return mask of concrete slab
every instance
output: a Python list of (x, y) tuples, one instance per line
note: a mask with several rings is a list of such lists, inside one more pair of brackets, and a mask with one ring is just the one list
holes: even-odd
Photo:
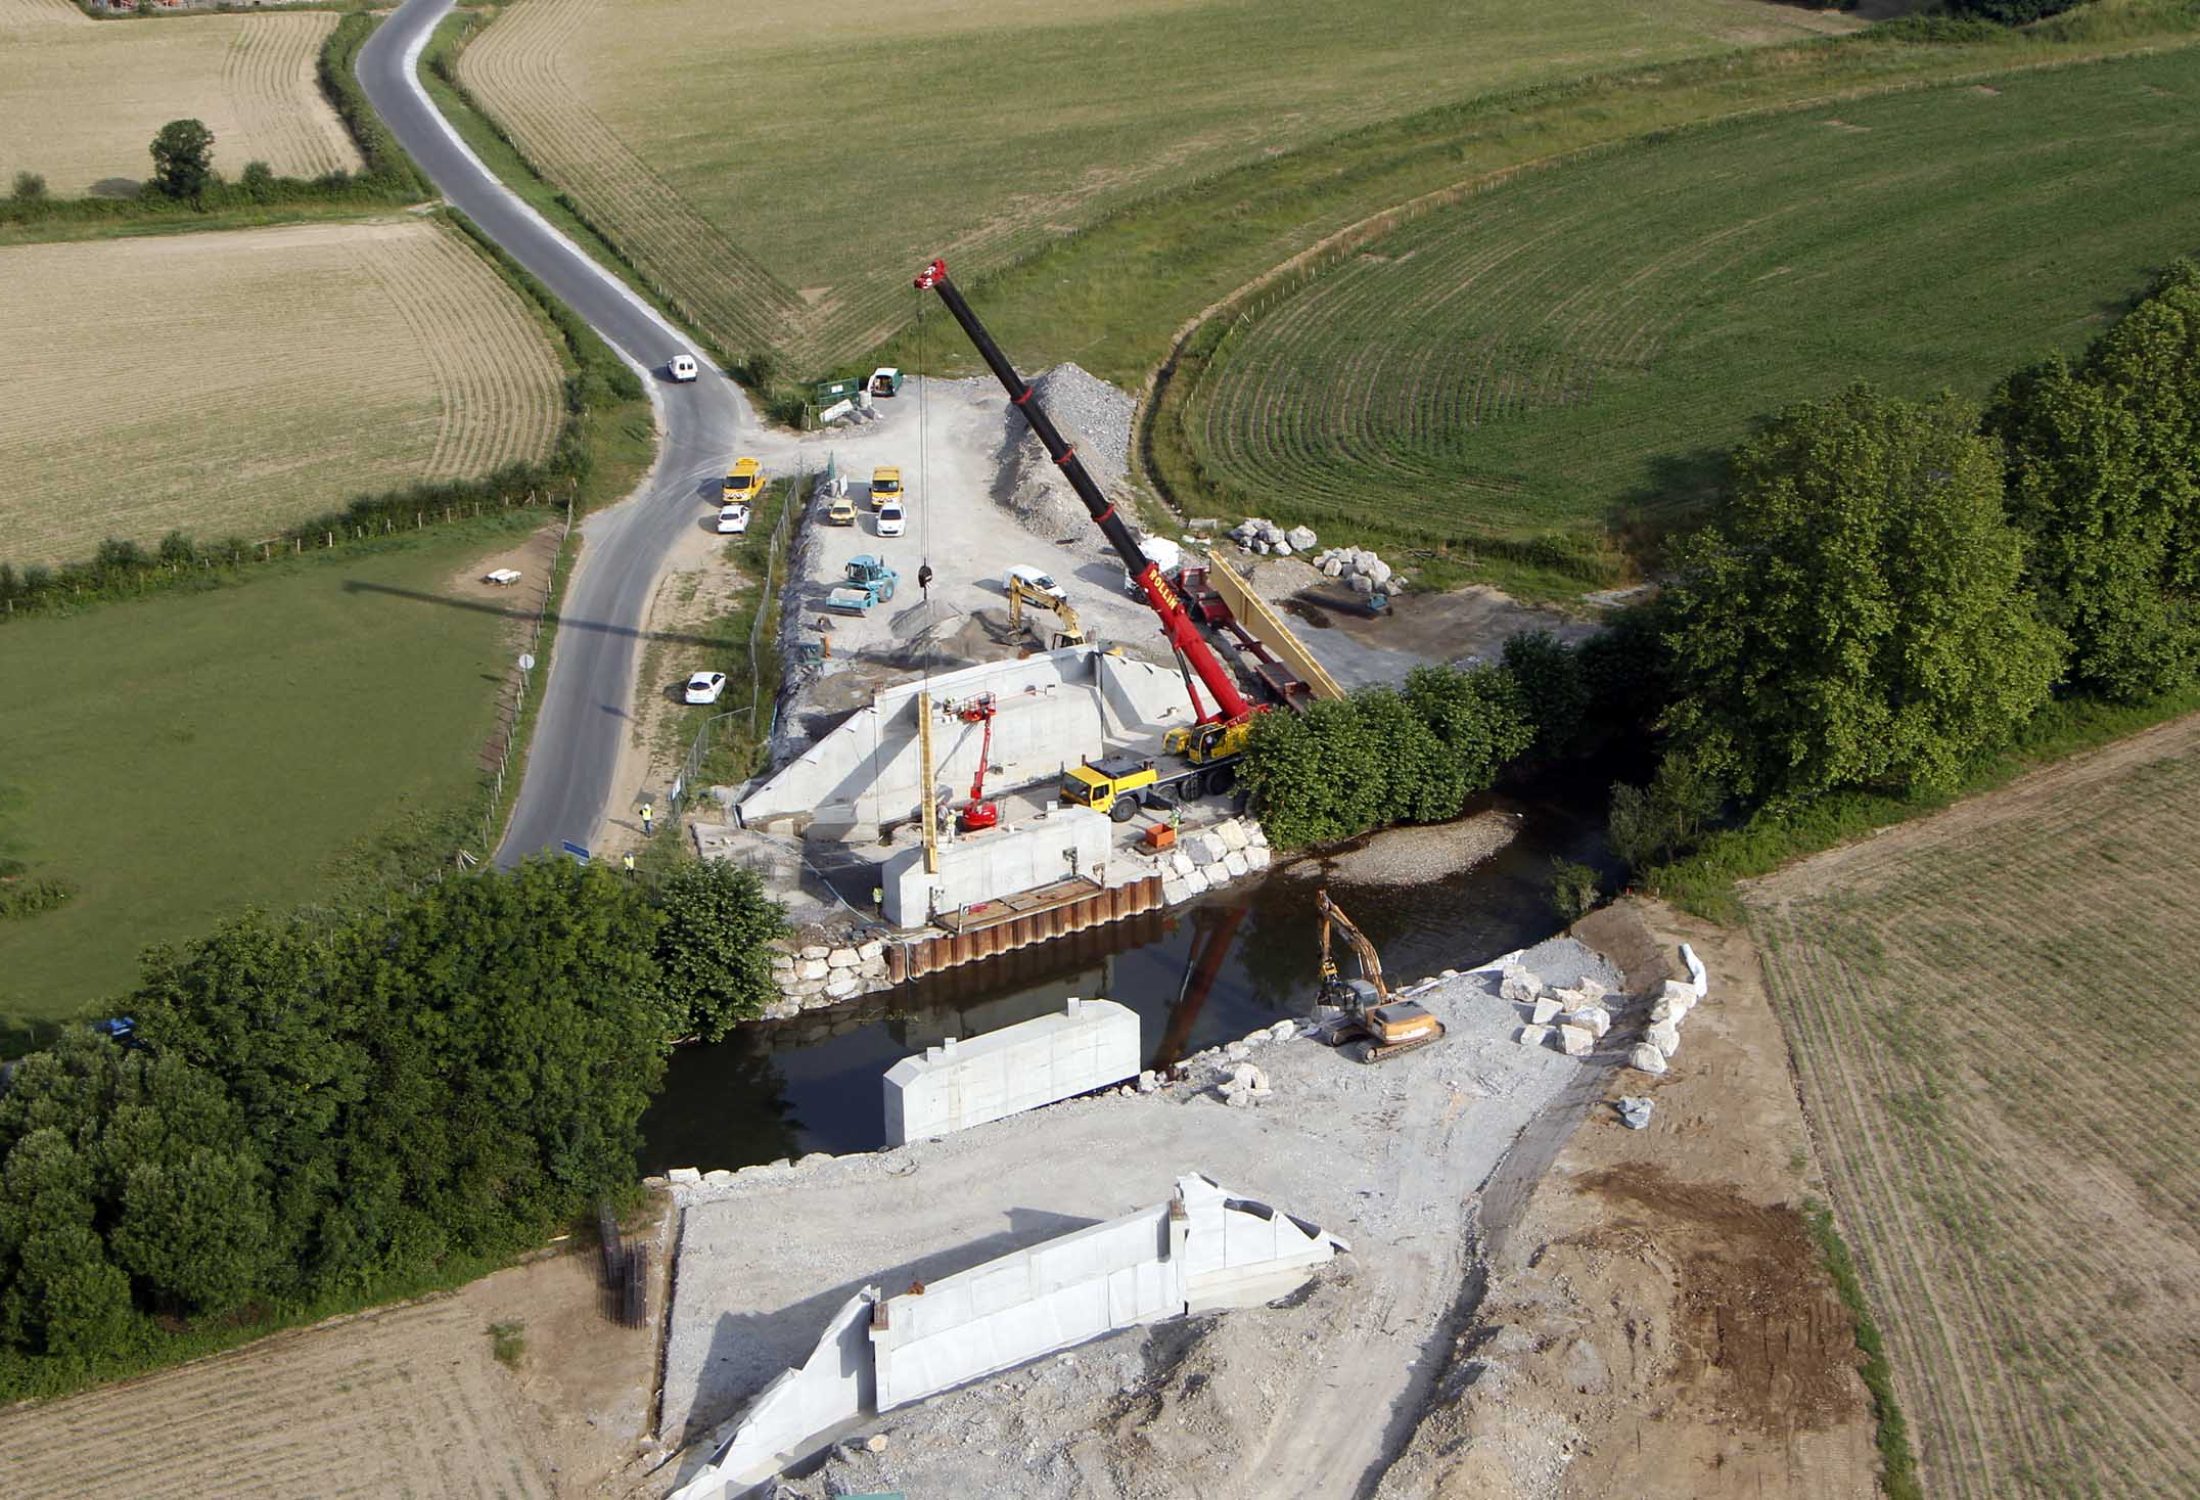
[(887, 1145), (952, 1133), (1135, 1078), (1141, 1067), (1139, 1017), (1130, 1008), (1105, 999), (1072, 999), (1062, 1013), (1040, 1017), (965, 1040), (951, 1040), (893, 1064), (882, 1081)]

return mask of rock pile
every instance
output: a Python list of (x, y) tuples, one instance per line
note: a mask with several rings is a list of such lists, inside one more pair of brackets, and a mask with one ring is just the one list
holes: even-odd
[(1655, 1075), (1666, 1072), (1679, 1047), (1681, 1023), (1707, 993), (1707, 971), (1690, 946), (1683, 943), (1679, 952), (1691, 975), (1687, 981), (1666, 980), (1652, 1002), (1643, 1041), (1630, 1050), (1629, 1064), (1637, 1070)]
[(1164, 901), (1173, 905), (1268, 867), (1273, 859), (1264, 833), (1254, 820), (1233, 818), (1222, 821), (1211, 828), (1187, 835), (1176, 848), (1160, 857)]
[[(1067, 362), (1040, 375), (1030, 383), (1101, 489), (1112, 493), (1124, 484), (1128, 470), (1136, 398)], [(1089, 539), (1091, 528), (1085, 509), (1016, 408), (1004, 407), (1002, 439), (993, 494), (1029, 528), (1048, 537)], [(988, 380), (976, 383), (990, 396), (993, 384)]]
[(1249, 517), (1229, 533), (1241, 548), (1254, 554), (1287, 557), (1312, 551), (1318, 540), (1316, 533), (1304, 526), (1285, 529), (1270, 520)]
[(1570, 1056), (1586, 1056), (1611, 1028), (1613, 1015), (1604, 1003), (1608, 990), (1598, 978), (1583, 976), (1572, 986), (1548, 986), (1538, 974), (1515, 962), (1500, 975), (1500, 998), (1522, 1007), (1523, 1025), (1517, 1039), (1527, 1046), (1553, 1046)]
[(1393, 568), (1371, 550), (1358, 548), (1331, 548), (1312, 559), (1314, 565), (1327, 577), (1338, 580), (1357, 593), (1365, 595), (1380, 591), (1389, 594), (1400, 592), (1405, 584), (1395, 576)]
[(884, 986), (889, 981), (884, 941), (876, 940), (840, 943), (818, 942), (773, 954), (773, 977), (783, 999), (765, 1007), (765, 1019), (785, 1019), (817, 1005), (845, 1000)]

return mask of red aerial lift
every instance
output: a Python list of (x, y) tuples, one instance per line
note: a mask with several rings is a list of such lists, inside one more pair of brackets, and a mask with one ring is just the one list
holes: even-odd
[[(1160, 620), (1162, 630), (1186, 671), (1197, 728), (1183, 738), (1182, 752), (1198, 765), (1241, 752), (1252, 718), (1267, 706), (1248, 703), (1231, 673), (1209, 647), (1176, 591), (1168, 584), (1052, 422), (1041, 403), (991, 337), (948, 276), (945, 260), (935, 258), (914, 280), (918, 290), (935, 290), (985, 361), (1119, 556)], [(1207, 709), (1190, 680), (1196, 676), (1216, 705)]]
[(971, 787), (969, 802), (958, 813), (957, 828), (964, 833), (982, 831), (999, 825), (1000, 812), (997, 804), (984, 800), (984, 781), (990, 758), (990, 743), (992, 724), (997, 711), (996, 694), (986, 692), (958, 708), (957, 716), (963, 723), (982, 723), (984, 727), (981, 746), (981, 754)]

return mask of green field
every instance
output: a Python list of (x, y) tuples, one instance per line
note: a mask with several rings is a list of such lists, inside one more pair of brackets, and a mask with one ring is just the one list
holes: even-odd
[(101, 606), (76, 616), (33, 618), (0, 626), (0, 703), (7, 704), (0, 767), (0, 853), (78, 888), (62, 907), (0, 924), (0, 1054), (19, 1050), (19, 1023), (67, 1016), (129, 984), (142, 945), (194, 936), (252, 903), (279, 910), (368, 884), (428, 849), (445, 854), (478, 827), (482, 781), (477, 760), (493, 728), (511, 623), (499, 613), (441, 599), (449, 580), (482, 556), (516, 544), (519, 530), (465, 527), (385, 550), (271, 565), (232, 587)]
[(932, 0), (888, 7), (818, 7), (805, 0), (525, 0), (507, 7), (463, 56), (459, 74), (540, 170), (560, 185), (711, 338), (736, 357), (770, 343), (807, 365), (862, 353), (911, 316), (910, 272), (936, 252), (970, 275), (1009, 263), (1134, 201), (1247, 161), (1447, 101), (1625, 65), (1652, 63), (1854, 27), (1846, 18), (1758, 0), (1664, 0), (1654, 7), (1595, 0), (1393, 0), (1351, 6), (1320, 0), (1099, 0), (1069, 9), (1035, 0)]
[(1912, 395), (1947, 387), (1980, 396), (2006, 371), (2050, 349), (2079, 346), (2167, 260), (2200, 248), (2200, 51), (1999, 76), (1986, 83), (1912, 91), (1656, 137), (1532, 173), (1422, 216), (1257, 301), (1200, 371), (1181, 382), (1167, 414), (1198, 467), (1178, 497), (1206, 510), (1322, 522), (1350, 516), (1356, 528), (1418, 539), (1485, 540), (1600, 526), (1639, 509), (1693, 498), (1755, 417), (1862, 377)]

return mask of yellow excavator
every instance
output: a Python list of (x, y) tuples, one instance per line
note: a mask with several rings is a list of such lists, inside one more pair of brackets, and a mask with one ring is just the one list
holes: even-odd
[[(1047, 650), (1088, 644), (1089, 637), (1076, 613), (1065, 599), (1043, 597), (1033, 602), (1052, 611), (1058, 619), (1060, 628), (1045, 637)], [(1012, 587), (1008, 593), (1011, 630), (1020, 631), (1024, 628), (1025, 593)]]
[[(1388, 990), (1374, 945), (1322, 888), (1317, 894), (1316, 907), (1321, 919), (1319, 1004), (1325, 1011), (1315, 1036), (1332, 1047), (1365, 1040), (1357, 1055), (1363, 1063), (1374, 1063), (1434, 1042), (1445, 1034), (1445, 1027), (1435, 1015), (1415, 1001), (1393, 998)], [(1340, 932), (1357, 959), (1361, 977), (1350, 980), (1343, 978), (1332, 955), (1332, 934)]]

